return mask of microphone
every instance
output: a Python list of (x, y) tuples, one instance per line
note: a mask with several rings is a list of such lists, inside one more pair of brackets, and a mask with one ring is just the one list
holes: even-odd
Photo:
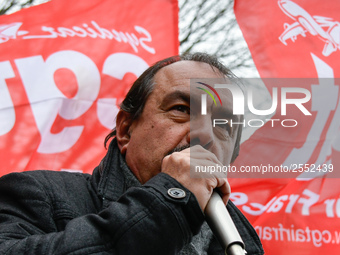
[(225, 255), (244, 255), (246, 254), (244, 242), (243, 242), (229, 213), (219, 194), (217, 192), (213, 192), (213, 193), (205, 208), (205, 214), (207, 222), (221, 244), (225, 249)]

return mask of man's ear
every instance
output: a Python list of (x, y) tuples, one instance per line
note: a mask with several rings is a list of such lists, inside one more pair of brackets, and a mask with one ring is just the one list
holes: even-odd
[(130, 140), (130, 127), (132, 123), (132, 120), (130, 114), (122, 110), (120, 110), (117, 115), (116, 120), (116, 137), (119, 149), (120, 149), (121, 153), (121, 154), (125, 155), (128, 144)]

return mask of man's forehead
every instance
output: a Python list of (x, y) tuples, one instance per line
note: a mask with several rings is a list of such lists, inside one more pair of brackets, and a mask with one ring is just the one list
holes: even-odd
[(155, 74), (154, 79), (154, 91), (163, 91), (160, 93), (165, 93), (166, 91), (177, 90), (190, 90), (190, 80), (200, 78), (220, 78), (225, 77), (217, 68), (213, 67), (208, 64), (204, 62), (193, 61), (183, 60), (171, 64), (162, 68)]
[(176, 77), (189, 79), (194, 78), (211, 78), (224, 77), (224, 75), (216, 68), (204, 62), (184, 60), (183, 61), (179, 61), (171, 64), (162, 68), (156, 73), (155, 77), (163, 75), (169, 77), (176, 76)]
[[(154, 86), (152, 94), (157, 97), (165, 98), (166, 94), (172, 94), (170, 98), (181, 97), (186, 94), (196, 101), (196, 97), (200, 97), (203, 91), (196, 89), (197, 86), (202, 86), (197, 81), (202, 81), (212, 87), (219, 83), (229, 83), (228, 78), (217, 69), (204, 62), (190, 61), (182, 61), (176, 62), (164, 67), (157, 72), (154, 78)], [(216, 89), (222, 100), (228, 105), (232, 99), (230, 91), (226, 89)]]

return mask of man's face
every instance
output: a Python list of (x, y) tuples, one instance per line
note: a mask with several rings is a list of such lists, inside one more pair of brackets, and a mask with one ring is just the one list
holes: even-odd
[[(190, 78), (221, 78), (221, 74), (211, 68), (208, 64), (194, 61), (180, 61), (162, 68), (156, 74), (154, 78), (155, 86), (146, 103), (144, 109), (141, 115), (137, 120), (133, 121), (129, 128), (129, 139), (124, 148), (125, 158), (128, 166), (140, 181), (144, 183), (160, 172), (163, 158), (174, 150), (190, 145), (190, 142), (200, 145), (215, 154), (222, 164), (227, 165), (230, 163), (236, 139), (237, 129), (229, 130), (228, 128), (212, 127), (212, 117), (218, 118), (219, 114), (232, 111), (232, 98), (229, 92), (220, 95), (223, 103), (223, 107), (212, 107), (213, 102), (208, 102), (208, 107), (207, 115), (201, 115), (199, 110), (192, 115), (192, 119), (190, 124)], [(201, 92), (198, 89), (195, 96), (199, 100)]]

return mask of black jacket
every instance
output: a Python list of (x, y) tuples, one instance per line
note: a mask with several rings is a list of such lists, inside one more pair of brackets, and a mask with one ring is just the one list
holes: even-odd
[[(143, 185), (139, 184), (127, 167), (113, 140), (106, 156), (98, 167), (94, 171), (92, 175), (50, 171), (35, 171), (9, 174), (0, 179), (0, 254), (26, 255), (33, 254), (125, 254), (129, 255), (138, 254), (178, 254), (181, 249), (190, 243), (194, 235), (198, 234), (204, 221), (204, 216), (193, 194), (170, 176), (163, 173), (159, 174)], [(242, 214), (233, 204), (229, 202), (228, 209), (246, 245), (247, 254), (263, 254), (262, 246), (254, 230)], [(208, 254), (224, 254), (218, 242), (213, 238), (209, 243)], [(180, 199), (174, 198), (168, 195), (168, 189), (175, 187), (185, 190), (186, 196)]]

